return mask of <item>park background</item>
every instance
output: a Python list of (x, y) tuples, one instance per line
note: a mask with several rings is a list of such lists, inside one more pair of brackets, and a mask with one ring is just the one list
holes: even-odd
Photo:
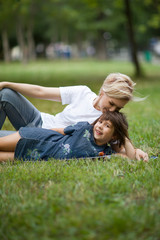
[(130, 60), (135, 64), (135, 74), (141, 74), (140, 60), (159, 62), (160, 50), (160, 31), (159, 27), (160, 23), (160, 4), (158, 0), (146, 0), (142, 1), (134, 0), (112, 0), (114, 1), (96, 0), (91, 1), (89, 0), (36, 0), (0, 0), (0, 31), (1, 35), (0, 50), (0, 58), (6, 62), (15, 61), (20, 61), (24, 63), (33, 60), (41, 58), (52, 59), (63, 58), (67, 59), (74, 58), (79, 58), (94, 57), (102, 60), (109, 59)]
[[(151, 240), (159, 240), (160, 236), (159, 224), (160, 220), (160, 177), (159, 173), (160, 165), (159, 161), (160, 143), (160, 110), (159, 106), (160, 96), (160, 54), (159, 50), (160, 24), (160, 6), (159, 1), (117, 0), (109, 1), (99, 0), (67, 0), (36, 0), (32, 1), (28, 0), (19, 1), (9, 0), (0, 0), (0, 31), (1, 35), (0, 48), (0, 81), (10, 81), (56, 87), (74, 85), (87, 85), (98, 94), (99, 89), (107, 75), (112, 72), (120, 72), (128, 75), (137, 83), (135, 95), (141, 97), (148, 97), (143, 102), (131, 102), (123, 109), (129, 122), (129, 133), (134, 146), (148, 152), (150, 160), (148, 163), (113, 157), (107, 161), (91, 160), (58, 161), (51, 160), (47, 162), (19, 162), (0, 164), (0, 239), (5, 240), (37, 239), (42, 240), (58, 239), (71, 240), (125, 239), (130, 240), (140, 239)], [(56, 114), (64, 108), (60, 103), (29, 98), (29, 100), (41, 111)], [(2, 129), (14, 130), (7, 119)]]

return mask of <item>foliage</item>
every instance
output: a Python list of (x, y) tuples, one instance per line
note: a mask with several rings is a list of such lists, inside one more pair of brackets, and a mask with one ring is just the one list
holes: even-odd
[[(118, 0), (110, 1), (102, 0), (100, 1), (96, 0), (92, 1), (86, 0), (80, 0), (76, 1), (70, 0), (45, 0), (47, 1), (37, 0), (32, 1), (30, 0), (0, 0), (0, 29), (5, 26), (7, 32), (10, 32), (10, 38), (16, 39), (16, 26), (20, 21), (25, 27), (27, 30), (29, 23), (34, 28), (34, 36), (36, 43), (43, 42), (60, 41), (77, 42), (78, 38), (88, 39), (92, 41), (99, 37), (99, 30), (103, 30), (103, 32), (110, 32), (112, 39), (117, 45), (125, 46), (128, 42), (126, 38), (126, 21), (124, 15), (124, 0)], [(160, 7), (158, 1), (150, 1), (146, 0), (141, 2), (137, 1), (130, 1), (131, 3), (134, 19), (134, 23), (138, 42), (142, 47), (145, 42), (144, 34), (148, 41), (150, 37), (159, 37), (159, 16)]]
[[(137, 82), (136, 95), (141, 94), (142, 97), (149, 95), (146, 100), (141, 102), (133, 102), (128, 104), (123, 111), (127, 116), (129, 122), (130, 136), (134, 144), (149, 153), (150, 159), (149, 163), (128, 160), (117, 157), (113, 157), (109, 160), (103, 161), (82, 160), (56, 161), (52, 159), (47, 162), (19, 162), (0, 164), (0, 239), (5, 240), (37, 239), (42, 240), (58, 239), (71, 240), (92, 240), (103, 239), (120, 240), (124, 239), (129, 240), (142, 239), (149, 240), (153, 239), (158, 240), (160, 236), (159, 224), (160, 220), (160, 189), (159, 185), (160, 179), (159, 171), (160, 167), (160, 159), (159, 155), (160, 151), (160, 126), (159, 97), (160, 87), (159, 83), (160, 71), (158, 65), (144, 64), (143, 67), (146, 72), (147, 77), (144, 79), (132, 79)], [(98, 93), (100, 87), (106, 75), (112, 72), (121, 72), (133, 77), (133, 67), (131, 63), (116, 62), (84, 61), (69, 61), (45, 62), (30, 63), (25, 66), (19, 63), (5, 65), (1, 63), (0, 74), (0, 80), (35, 83), (47, 86), (61, 86), (82, 84), (86, 84), (93, 90)], [(60, 103), (56, 103), (49, 101), (41, 101), (38, 99), (30, 99), (40, 110), (52, 113), (56, 113), (63, 108)], [(151, 159), (152, 155), (157, 155), (158, 159)], [(5, 127), (9, 128), (7, 121)]]

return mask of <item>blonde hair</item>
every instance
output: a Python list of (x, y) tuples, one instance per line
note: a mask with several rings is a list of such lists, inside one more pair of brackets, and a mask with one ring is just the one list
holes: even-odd
[(134, 86), (136, 85), (127, 75), (119, 73), (112, 73), (108, 75), (104, 81), (104, 82), (100, 90), (101, 91), (103, 90), (108, 96), (114, 98), (118, 99), (133, 100), (134, 97), (133, 96)]

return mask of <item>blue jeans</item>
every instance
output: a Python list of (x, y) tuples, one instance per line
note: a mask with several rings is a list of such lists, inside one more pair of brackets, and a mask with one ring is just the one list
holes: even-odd
[[(7, 88), (5, 88), (0, 91), (0, 129), (1, 129), (3, 125), (6, 118), (7, 117), (15, 129), (18, 130), (22, 127), (28, 126), (31, 127), (42, 127), (42, 121), (40, 112), (23, 96), (19, 93)], [(12, 132), (8, 131), (0, 131), (0, 136), (8, 135)]]

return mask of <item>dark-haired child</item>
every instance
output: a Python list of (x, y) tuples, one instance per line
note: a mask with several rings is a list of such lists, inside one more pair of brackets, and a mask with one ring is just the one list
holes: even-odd
[(31, 160), (47, 160), (51, 158), (58, 159), (68, 159), (77, 158), (94, 157), (98, 157), (102, 153), (105, 155), (109, 155), (116, 152), (112, 148), (112, 142), (118, 141), (119, 145), (125, 146), (125, 153), (127, 157), (131, 158), (135, 158), (135, 150), (131, 151), (130, 145), (131, 145), (128, 135), (128, 124), (125, 117), (122, 113), (118, 112), (108, 112), (101, 115), (92, 125), (87, 122), (80, 122), (74, 125), (69, 126), (65, 128), (55, 129), (47, 130), (49, 129), (36, 128), (32, 128), (26, 127), (22, 128), (17, 132), (11, 135), (7, 136), (1, 138), (0, 143), (0, 161), (12, 160), (16, 159)]

